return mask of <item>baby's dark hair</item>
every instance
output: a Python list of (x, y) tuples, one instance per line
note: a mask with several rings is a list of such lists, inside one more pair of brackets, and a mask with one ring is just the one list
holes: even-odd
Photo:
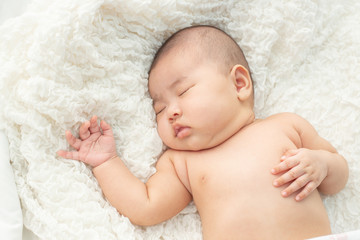
[(179, 51), (190, 50), (200, 59), (212, 60), (222, 68), (226, 74), (230, 72), (232, 67), (237, 64), (241, 64), (247, 69), (250, 75), (250, 69), (243, 53), (240, 47), (232, 37), (224, 31), (213, 26), (205, 25), (197, 25), (182, 29), (176, 32), (165, 41), (161, 47), (160, 47), (155, 55), (149, 71), (149, 75), (161, 58), (175, 48)]

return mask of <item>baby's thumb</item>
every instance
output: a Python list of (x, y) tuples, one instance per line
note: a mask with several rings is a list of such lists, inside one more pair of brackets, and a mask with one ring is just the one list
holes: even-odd
[(55, 153), (59, 156), (65, 158), (66, 156), (66, 151), (62, 150), (59, 150)]
[(110, 125), (103, 120), (101, 120), (100, 125), (100, 126), (102, 130), (104, 135), (111, 136), (113, 135), (113, 133)]

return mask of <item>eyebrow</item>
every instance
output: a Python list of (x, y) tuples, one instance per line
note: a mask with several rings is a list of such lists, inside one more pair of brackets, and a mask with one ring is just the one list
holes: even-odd
[[(178, 85), (185, 79), (187, 79), (187, 76), (183, 76), (179, 78), (177, 78), (173, 83), (172, 82), (168, 88), (170, 89), (174, 88)], [(155, 94), (153, 98), (152, 96), (153, 102), (153, 104), (158, 101), (159, 101), (160, 97), (159, 98), (159, 94), (156, 94), (156, 96)]]
[(170, 88), (174, 88), (178, 85), (185, 79), (188, 77), (185, 76), (183, 76), (179, 78), (174, 81), (169, 87)]

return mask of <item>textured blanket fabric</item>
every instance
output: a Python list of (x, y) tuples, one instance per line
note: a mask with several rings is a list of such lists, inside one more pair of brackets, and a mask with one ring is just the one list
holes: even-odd
[(61, 159), (54, 153), (60, 149), (68, 148), (64, 134), (66, 128), (76, 133), (80, 123), (95, 114), (110, 123), (114, 130), (118, 152), (132, 172), (144, 182), (155, 172), (154, 165), (163, 148), (162, 143), (157, 134), (152, 104), (147, 91), (147, 72), (155, 51), (170, 34), (181, 28), (196, 24), (209, 24), (217, 26), (231, 34), (242, 47), (250, 64), (255, 85), (256, 102), (255, 107), (257, 117), (262, 118), (275, 113), (287, 111), (295, 112), (309, 120), (323, 137), (327, 139), (347, 158), (350, 168), (350, 177), (346, 188), (339, 194), (323, 198), (330, 217), (332, 228), (335, 233), (360, 229), (360, 66), (360, 2), (356, 0), (341, 1), (315, 0), (275, 1), (249, 0), (240, 1), (188, 0), (146, 1), (142, 0), (35, 0), (24, 15), (6, 22), (0, 28), (0, 128), (4, 130), (9, 138), (11, 161), (24, 214), (24, 224), (41, 239), (201, 239), (201, 223), (195, 207), (191, 205), (171, 220), (152, 227), (142, 228), (134, 226), (106, 201), (89, 167), (79, 162)]

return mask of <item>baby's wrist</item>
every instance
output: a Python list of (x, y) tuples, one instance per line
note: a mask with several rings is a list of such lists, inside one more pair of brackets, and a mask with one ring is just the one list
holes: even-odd
[(108, 160), (97, 166), (92, 168), (92, 171), (97, 180), (106, 178), (112, 175), (110, 174), (115, 171), (116, 172), (120, 163), (122, 163), (122, 162), (119, 156), (115, 155), (108, 159)]
[(324, 150), (320, 149), (319, 150), (315, 150), (318, 154), (318, 158), (323, 164), (323, 168), (326, 173), (326, 177), (328, 175), (331, 159), (335, 156), (334, 153)]
[(103, 161), (97, 165), (95, 166), (93, 166), (93, 171), (96, 167), (97, 168), (103, 165), (108, 162), (111, 162), (117, 158), (118, 158), (118, 155), (115, 155), (109, 158), (106, 159), (108, 160)]
[(120, 157), (117, 155), (115, 155), (109, 158), (104, 162), (107, 162), (112, 161)]

